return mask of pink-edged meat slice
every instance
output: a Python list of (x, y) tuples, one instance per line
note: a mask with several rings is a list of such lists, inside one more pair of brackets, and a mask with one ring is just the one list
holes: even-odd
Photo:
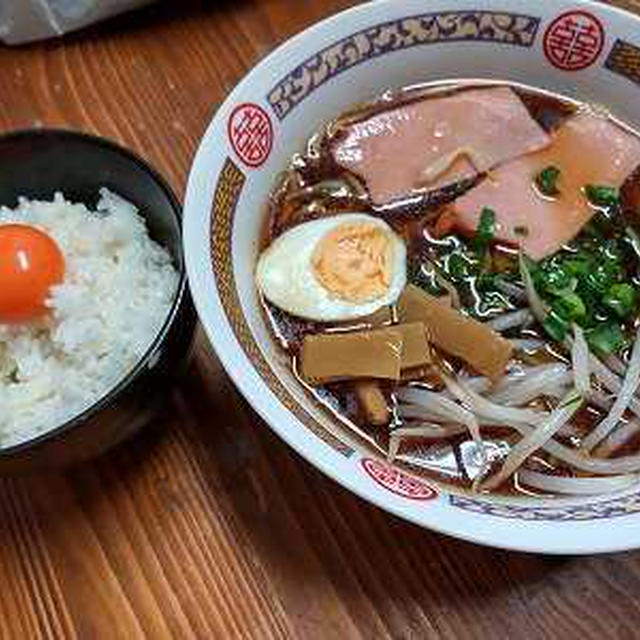
[[(490, 208), (496, 213), (496, 240), (519, 246), (536, 261), (552, 254), (576, 236), (594, 213), (584, 194), (584, 187), (589, 184), (619, 187), (640, 162), (640, 138), (626, 130), (604, 115), (585, 111), (570, 118), (555, 132), (552, 145), (545, 149), (519, 158), (496, 169), (481, 183), (456, 200), (452, 205), (454, 225), (457, 229), (470, 234), (476, 229), (482, 208)], [(536, 175), (547, 166), (555, 166), (561, 171), (557, 186), (561, 194), (553, 198), (542, 196), (534, 186)]]
[(513, 158), (546, 147), (550, 142), (550, 137), (531, 116), (518, 96), (509, 87), (490, 87), (460, 91), (447, 96), (427, 98), (379, 113), (365, 120), (349, 125), (345, 137), (335, 144), (332, 150), (334, 159), (338, 164), (360, 176), (365, 182), (374, 203), (378, 205), (409, 197), (417, 191), (441, 188), (474, 176)]

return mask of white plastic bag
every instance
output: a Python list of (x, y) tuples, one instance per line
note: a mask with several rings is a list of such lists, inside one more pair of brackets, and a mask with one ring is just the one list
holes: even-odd
[(0, 39), (9, 44), (17, 44), (55, 36), (74, 30), (130, 9), (149, 4), (155, 0), (0, 0)]

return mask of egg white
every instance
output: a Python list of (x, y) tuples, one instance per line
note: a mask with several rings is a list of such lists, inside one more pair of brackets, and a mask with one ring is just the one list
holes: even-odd
[[(396, 301), (406, 284), (406, 247), (402, 239), (382, 220), (363, 213), (348, 213), (306, 222), (290, 229), (275, 239), (259, 258), (256, 270), (256, 282), (259, 290), (267, 300), (284, 311), (303, 318), (320, 321), (334, 321), (360, 318)], [(312, 256), (317, 245), (327, 233), (339, 226), (346, 224), (371, 224), (381, 228), (390, 240), (392, 249), (391, 281), (387, 292), (374, 300), (362, 303), (355, 303), (335, 297), (320, 284), (313, 272)]]

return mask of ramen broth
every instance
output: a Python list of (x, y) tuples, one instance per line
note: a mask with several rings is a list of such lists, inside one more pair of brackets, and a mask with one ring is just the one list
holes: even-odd
[[(486, 381), (464, 361), (434, 346), (433, 353), (437, 365), (402, 373), (400, 381), (380, 380), (367, 389), (357, 379), (312, 386), (300, 373), (300, 358), (304, 337), (394, 327), (398, 322), (397, 304), (387, 305), (373, 314), (348, 320), (319, 321), (295, 316), (262, 297), (264, 311), (276, 340), (290, 359), (292, 370), (314, 399), (339, 419), (343, 427), (398, 464), (413, 472), (463, 489), (478, 488), (474, 481), (481, 473), (485, 478), (496, 472), (523, 435), (506, 424), (491, 424), (480, 418), (483, 452), (465, 427), (452, 425), (444, 419), (428, 428), (443, 430), (443, 437), (407, 437), (391, 443), (393, 433), (420, 424), (403, 416), (397, 391), (400, 386), (426, 390), (443, 398), (447, 393), (446, 374), (485, 387), (489, 397), (498, 398), (505, 379), (525, 380), (528, 374), (554, 364), (571, 368), (571, 325), (577, 331), (574, 321), (562, 321), (563, 334), (552, 338), (553, 327), (541, 324), (532, 312), (524, 322), (515, 322), (515, 313), (528, 314), (527, 297), (518, 247), (495, 240), (481, 245), (482, 217), (473, 233), (464, 233), (450, 224), (445, 213), (459, 198), (492, 177), (492, 168), (438, 188), (413, 189), (407, 196), (382, 203), (374, 203), (363, 176), (337, 163), (333, 150), (348, 135), (351, 125), (391, 110), (472, 90), (500, 86), (510, 86), (540, 129), (553, 136), (567, 121), (594, 108), (561, 96), (518, 85), (449, 82), (438, 85), (416, 86), (383, 93), (377, 100), (357, 107), (331, 121), (310, 137), (304, 151), (294, 156), (285, 172), (280, 176), (270, 196), (263, 245), (267, 249), (281, 235), (303, 223), (356, 211), (384, 220), (405, 243), (407, 254), (407, 282), (458, 310), (466, 317), (499, 328), (501, 318), (514, 317), (514, 327), (499, 330), (499, 337), (515, 345), (502, 380)], [(600, 230), (581, 229), (579, 236), (545, 259), (530, 264), (537, 284), (544, 276), (552, 279), (554, 266), (568, 264), (572, 255), (598, 258), (601, 243), (624, 253), (616, 267), (625, 271), (617, 276), (618, 292), (631, 290), (620, 286), (628, 281), (638, 286), (639, 255), (632, 245), (620, 239), (604, 205)], [(554, 441), (577, 453), (584, 438), (608, 415), (613, 394), (595, 375), (591, 379), (593, 399), (588, 397), (554, 436)], [(528, 455), (523, 466), (492, 490), (545, 496), (556, 492), (521, 483), (521, 470), (561, 477), (589, 477), (591, 472), (579, 469), (544, 450), (536, 449)], [(625, 368), (631, 356), (632, 337), (637, 325), (636, 306), (616, 324), (608, 320), (620, 335), (620, 342), (607, 356), (598, 351), (599, 358)], [(638, 454), (639, 432), (630, 427), (627, 439), (604, 455), (610, 460)], [(562, 400), (543, 392), (518, 407), (551, 415)], [(373, 393), (372, 402), (383, 397), (387, 407), (387, 418), (374, 420), (363, 405), (364, 393)], [(585, 333), (596, 342), (602, 304), (595, 304), (594, 319), (584, 322)], [(636, 419), (627, 407), (617, 430)], [(555, 310), (556, 299), (542, 300)], [(519, 229), (523, 237), (535, 230)], [(627, 220), (633, 234), (635, 220)], [(460, 400), (450, 393), (447, 402)], [(533, 189), (543, 185), (537, 177)]]

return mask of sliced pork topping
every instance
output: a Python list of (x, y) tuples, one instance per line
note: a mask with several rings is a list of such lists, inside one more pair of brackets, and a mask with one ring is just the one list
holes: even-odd
[(567, 120), (553, 135), (553, 145), (503, 165), (491, 173), (488, 178), (461, 197), (453, 205), (455, 227), (464, 232), (473, 233), (477, 227), (482, 209), (489, 206), (495, 213), (494, 239), (522, 247), (529, 256), (536, 260), (546, 257), (574, 238), (597, 210), (593, 207), (607, 204), (597, 201), (605, 196), (606, 189), (618, 188), (640, 162), (640, 139), (627, 131), (607, 117), (590, 111), (584, 111)]
[(418, 190), (441, 188), (471, 177), (521, 155), (544, 148), (550, 143), (550, 137), (531, 117), (523, 103), (511, 89), (506, 87), (492, 87), (459, 92), (442, 98), (428, 98), (377, 114), (367, 119), (350, 125), (344, 138), (332, 148), (333, 157), (340, 166), (357, 174), (365, 181), (373, 203), (380, 205), (410, 196)]

